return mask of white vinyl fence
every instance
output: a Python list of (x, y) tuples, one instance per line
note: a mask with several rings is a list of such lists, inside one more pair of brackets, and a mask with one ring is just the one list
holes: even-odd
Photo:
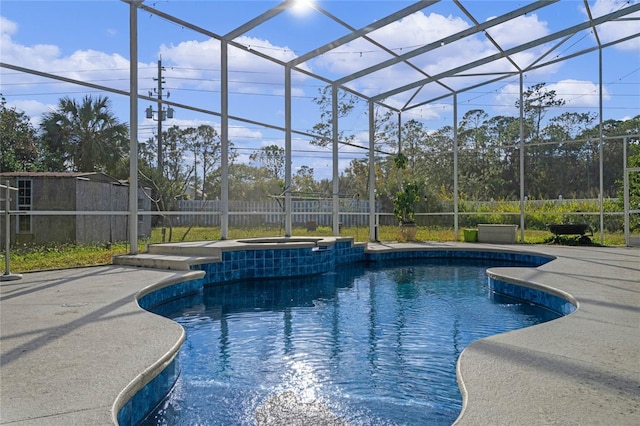
[[(229, 201), (229, 225), (239, 227), (284, 224), (284, 200), (275, 200), (271, 201)], [(318, 199), (316, 200), (292, 200), (292, 223), (296, 226), (332, 226), (332, 199)], [(221, 216), (221, 200), (185, 200), (178, 202), (177, 211), (194, 212), (208, 212), (212, 214), (187, 214), (177, 217), (176, 222), (177, 226), (220, 226)], [(368, 226), (369, 220), (369, 203), (363, 200), (351, 199), (340, 199), (339, 208), (339, 222), (344, 226)]]

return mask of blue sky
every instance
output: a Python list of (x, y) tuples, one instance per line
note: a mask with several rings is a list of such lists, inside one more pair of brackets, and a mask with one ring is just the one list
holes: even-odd
[[(0, 7), (1, 31), (0, 61), (123, 90), (129, 89), (129, 5), (119, 1), (48, 1), (2, 0)], [(169, 100), (215, 111), (220, 111), (219, 74), (219, 43), (189, 29), (145, 12), (138, 12), (140, 94), (146, 94), (156, 86), (157, 60), (162, 56), (166, 91), (171, 93)], [(240, 49), (230, 48), (230, 114), (284, 127), (283, 69)], [(287, 61), (346, 34), (348, 30), (315, 11), (303, 8), (299, 11), (288, 11), (234, 40), (239, 43)], [(10, 105), (24, 111), (37, 122), (42, 114), (54, 108), (61, 96), (108, 95), (120, 121), (129, 122), (128, 98), (0, 68), (0, 90)], [(640, 37), (604, 50), (604, 119), (624, 119), (640, 114)], [(401, 53), (471, 26), (471, 22), (451, 1), (442, 1), (371, 34), (372, 38)], [(544, 81), (568, 102), (556, 115), (565, 111), (598, 112), (598, 54), (592, 53), (525, 74), (525, 87)], [(271, 1), (207, 1), (147, 0), (145, 4), (222, 35), (279, 3)], [(566, 0), (491, 30), (491, 36), (507, 47), (558, 31), (562, 25), (582, 23), (586, 15), (582, 1)], [(367, 41), (357, 40), (304, 64), (304, 68), (330, 78), (342, 77), (389, 57)], [(518, 78), (514, 77), (458, 95), (458, 119), (469, 109), (483, 109), (491, 115), (518, 115), (514, 106), (518, 89)], [(316, 1), (319, 6), (354, 28), (361, 28), (413, 3), (402, 1)], [(308, 132), (319, 119), (319, 112), (313, 101), (323, 83), (306, 75), (293, 72), (293, 127)], [(488, 41), (478, 37), (436, 51), (415, 61), (426, 72), (435, 73), (447, 64), (469, 61), (492, 49)], [(252, 151), (273, 143), (283, 146), (284, 134), (260, 126), (231, 121), (230, 136), (241, 161), (246, 161)], [(368, 95), (416, 79), (415, 71), (399, 66), (349, 83), (355, 89)], [(294, 169), (304, 164), (314, 168), (317, 177), (330, 177), (331, 151), (310, 147), (304, 138), (295, 137)], [(452, 124), (452, 101), (449, 97), (413, 110), (402, 117), (420, 119), (430, 130)], [(480, 23), (527, 3), (511, 1), (474, 1), (463, 1), (463, 5)], [(366, 103), (358, 104), (352, 114), (339, 122), (342, 129), (356, 135), (356, 140), (366, 146), (367, 133)], [(218, 128), (219, 117), (178, 109), (173, 120), (167, 120), (164, 125), (194, 126), (205, 122)], [(605, 40), (638, 32), (638, 21), (616, 22), (599, 29), (599, 36)], [(593, 45), (594, 37), (589, 31), (578, 34), (553, 53), (562, 57)], [(590, 0), (595, 16), (626, 6), (626, 0)], [(140, 141), (152, 136), (158, 124), (143, 115), (148, 102), (140, 101)], [(552, 46), (548, 45), (520, 53), (517, 60), (525, 64)], [(341, 168), (364, 153), (344, 146), (341, 150)], [(430, 99), (443, 91), (431, 83), (416, 98)], [(386, 100), (394, 106), (403, 105), (408, 94)], [(499, 71), (502, 64), (482, 71)], [(453, 86), (461, 81), (447, 81)]]

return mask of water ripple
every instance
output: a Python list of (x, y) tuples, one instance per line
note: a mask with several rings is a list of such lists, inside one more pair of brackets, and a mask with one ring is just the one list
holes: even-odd
[(340, 422), (344, 420), (350, 425), (392, 425), (451, 424), (458, 415), (462, 403), (454, 372), (457, 358), (467, 344), (482, 337), (539, 323), (556, 317), (548, 311), (507, 299), (489, 297), (484, 272), (487, 266), (388, 266), (382, 269), (346, 268), (335, 273), (295, 280), (237, 283), (205, 289), (204, 295), (194, 296), (193, 305), (170, 316), (186, 328), (187, 338), (179, 357), (183, 371), (175, 388), (145, 424), (168, 425), (237, 425), (256, 424), (257, 414), (262, 419), (270, 418), (269, 406), (276, 410), (292, 402)]

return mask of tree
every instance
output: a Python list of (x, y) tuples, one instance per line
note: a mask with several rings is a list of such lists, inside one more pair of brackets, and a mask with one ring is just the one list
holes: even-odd
[(175, 196), (184, 195), (184, 192), (193, 172), (192, 168), (186, 166), (183, 160), (188, 150), (188, 146), (186, 140), (186, 132), (174, 125), (170, 127), (162, 135), (164, 155), (163, 156), (163, 171), (166, 178), (181, 188), (181, 194)]
[(292, 189), (294, 192), (309, 193), (316, 193), (316, 188), (314, 176), (314, 169), (308, 166), (302, 165), (296, 172), (292, 177)]
[[(206, 125), (200, 125), (197, 129), (197, 134), (202, 146), (201, 154), (203, 175), (202, 186), (202, 191), (203, 195), (206, 194), (207, 179), (211, 173), (221, 161), (221, 152), (222, 148), (220, 138), (217, 132), (212, 126)], [(231, 149), (234, 145), (229, 141), (229, 154), (230, 152), (229, 162), (232, 162), (235, 158), (235, 151)]]
[(397, 150), (398, 142), (398, 125), (397, 120), (391, 120), (397, 113), (387, 108), (385, 108), (375, 103), (373, 111), (374, 115), (373, 119), (374, 137), (374, 148), (377, 150), (385, 150), (385, 146)]
[(477, 148), (484, 148), (487, 144), (486, 121), (489, 116), (484, 110), (479, 109), (475, 109), (466, 112), (459, 124), (458, 137), (460, 147)]
[(458, 126), (458, 142), (460, 149), (459, 157), (460, 191), (474, 198), (478, 198), (487, 195), (488, 187), (487, 183), (490, 171), (487, 155), (488, 135), (486, 121), (489, 115), (481, 109), (476, 109), (466, 112)]
[[(170, 126), (162, 135), (164, 156), (163, 157), (163, 173), (151, 164), (157, 164), (154, 160), (157, 154), (156, 149), (157, 145), (155, 137), (142, 144), (139, 161), (140, 186), (151, 188), (151, 192), (145, 192), (158, 212), (175, 209), (177, 200), (185, 198), (186, 189), (189, 181), (191, 169), (185, 168), (183, 160), (186, 150), (185, 138), (184, 133), (178, 126)], [(172, 230), (172, 216), (162, 216), (162, 226), (170, 226), (169, 240), (171, 240)]]
[[(544, 118), (550, 108), (558, 107), (564, 105), (565, 101), (557, 97), (556, 92), (545, 88), (545, 83), (539, 83), (528, 88), (523, 94), (523, 100), (524, 124), (525, 130), (524, 141), (536, 144), (541, 142), (541, 133)], [(544, 169), (544, 165), (550, 154), (550, 145), (535, 145), (526, 147), (525, 156), (525, 186), (528, 192), (535, 191), (534, 196), (542, 196), (543, 190), (546, 186), (547, 176)], [(520, 108), (520, 100), (516, 100), (515, 107)]]
[[(340, 177), (339, 184), (342, 193), (352, 195), (350, 196), (359, 195), (363, 199), (368, 198), (369, 182), (369, 172), (368, 165), (369, 163), (367, 159), (352, 159)], [(329, 191), (327, 195), (330, 195), (332, 191)]]
[(28, 116), (23, 112), (17, 111), (15, 107), (11, 108), (7, 108), (5, 98), (0, 96), (0, 172), (27, 171), (36, 171), (39, 167), (39, 151), (37, 145), (37, 139), (35, 130)]
[(519, 118), (508, 116), (497, 116), (491, 118), (486, 121), (488, 139), (492, 141), (492, 145), (495, 146), (495, 156), (497, 163), (490, 164), (494, 170), (495, 180), (491, 184), (491, 197), (498, 198), (517, 198), (519, 193), (519, 153), (517, 148), (519, 139)]
[[(614, 197), (620, 185), (623, 150), (622, 138), (615, 139), (604, 139), (602, 148), (603, 160), (603, 175), (604, 197)], [(640, 114), (630, 119), (622, 121), (618, 120), (607, 120), (602, 123), (602, 133), (604, 137), (627, 136), (628, 138), (629, 147), (638, 146), (638, 138), (633, 136), (640, 134)], [(589, 180), (591, 183), (591, 187), (597, 187), (599, 179), (599, 162), (600, 155), (599, 136), (600, 130), (599, 125), (595, 125), (594, 127), (586, 130), (578, 136), (579, 138), (591, 140), (585, 145), (586, 153), (591, 159), (589, 169)], [(628, 155), (632, 155), (630, 150)]]
[(250, 160), (258, 163), (267, 170), (271, 178), (283, 182), (285, 169), (285, 149), (275, 145), (269, 145), (256, 152), (252, 153), (250, 156)]
[(591, 155), (583, 155), (591, 142), (576, 142), (575, 140), (591, 126), (597, 117), (595, 113), (584, 113), (566, 112), (558, 116), (551, 118), (541, 133), (546, 142), (557, 142), (547, 153), (547, 161), (542, 162), (539, 167), (546, 178), (541, 184), (545, 184), (539, 190), (543, 198), (556, 198), (560, 193), (566, 196), (583, 191), (583, 196), (588, 196), (589, 192), (590, 179), (587, 173), (591, 166), (588, 162), (592, 161)]
[(115, 175), (121, 158), (126, 155), (128, 147), (128, 125), (119, 122), (112, 111), (108, 97), (100, 97), (94, 98), (87, 94), (80, 104), (74, 99), (67, 97), (60, 99), (57, 109), (44, 115), (41, 126), (44, 144), (47, 148), (47, 165), (50, 170), (100, 171)]
[(265, 168), (261, 167), (256, 167), (245, 164), (232, 164), (229, 168), (229, 194), (232, 195), (234, 200), (270, 200), (271, 196), (282, 193), (282, 188), (279, 181), (273, 179)]
[(426, 181), (432, 189), (439, 188), (441, 192), (453, 194), (453, 130), (452, 126), (445, 126), (428, 135), (425, 145), (425, 149), (424, 168), (427, 174)]
[[(321, 96), (314, 98), (314, 102), (320, 107), (320, 122), (314, 125), (312, 131), (316, 136), (309, 142), (313, 145), (324, 147), (329, 146), (333, 138), (333, 122), (331, 86), (326, 86), (318, 90)], [(338, 93), (338, 118), (347, 116), (353, 109), (356, 103), (358, 98), (341, 89)], [(340, 130), (338, 136), (338, 141), (352, 143), (355, 138), (355, 135), (347, 135)]]
[[(524, 116), (529, 132), (530, 139), (539, 140), (543, 120), (547, 112), (551, 108), (565, 105), (565, 100), (558, 98), (555, 90), (549, 90), (545, 88), (546, 83), (539, 83), (528, 88), (523, 94), (523, 106)], [(520, 108), (520, 100), (517, 100), (515, 104), (516, 108)]]
[(427, 138), (427, 132), (422, 123), (414, 119), (412, 119), (402, 124), (402, 139), (403, 147), (402, 151), (408, 158), (408, 167), (415, 169), (417, 164), (416, 163), (422, 155), (423, 146)]
[[(192, 169), (194, 194), (194, 199), (198, 199), (198, 192), (205, 198), (206, 181), (208, 176), (212, 171), (216, 164), (220, 162), (221, 158), (221, 143), (220, 138), (216, 130), (211, 125), (201, 125), (196, 128), (189, 128), (184, 130), (183, 133), (185, 140), (186, 149), (190, 151), (193, 155), (193, 165)], [(202, 170), (202, 182), (198, 180), (198, 170)], [(199, 163), (202, 168), (197, 168)]]

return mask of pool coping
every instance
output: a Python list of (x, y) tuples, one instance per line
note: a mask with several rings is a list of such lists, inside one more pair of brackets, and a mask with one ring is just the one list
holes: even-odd
[[(640, 355), (640, 250), (626, 248), (576, 247), (451, 243), (409, 243), (405, 244), (367, 244), (367, 251), (453, 250), (502, 251), (551, 256), (556, 260), (536, 268), (492, 268), (491, 275), (503, 281), (547, 288), (574, 297), (579, 309), (569, 316), (538, 326), (490, 337), (473, 343), (463, 351), (458, 364), (458, 378), (464, 398), (462, 413), (456, 424), (536, 424), (547, 423), (580, 424), (634, 424), (639, 417)], [(100, 267), (29, 273), (20, 281), (4, 282), (0, 285), (0, 352), (2, 363), (0, 387), (0, 424), (114, 424), (114, 409), (136, 389), (170, 361), (183, 337), (183, 330), (173, 322), (141, 310), (136, 304), (136, 294), (153, 286), (166, 286), (203, 277), (201, 271), (169, 271), (113, 265)]]

